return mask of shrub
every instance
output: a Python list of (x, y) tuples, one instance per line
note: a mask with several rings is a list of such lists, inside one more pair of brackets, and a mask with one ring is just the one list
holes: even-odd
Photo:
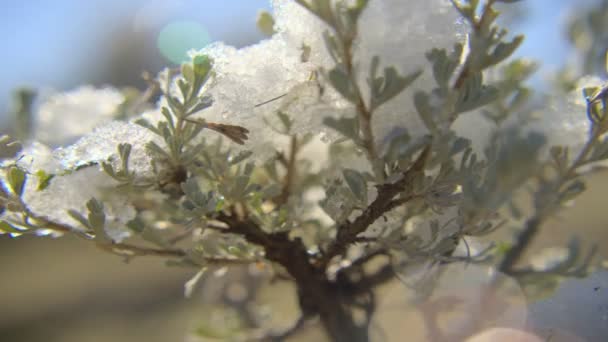
[[(27, 234), (50, 236), (73, 234), (127, 260), (142, 256), (157, 256), (200, 271), (185, 286), (189, 296), (206, 269), (252, 263), (267, 276), (295, 284), (302, 318), (285, 332), (239, 330), (238, 335), (278, 340), (298, 331), (305, 322), (317, 316), (329, 337), (336, 341), (369, 341), (377, 287), (396, 278), (415, 289), (418, 299), (428, 299), (441, 281), (450, 282), (446, 265), (481, 264), (518, 280), (527, 291), (541, 292), (553, 287), (562, 276), (584, 276), (592, 264), (593, 251), (583, 254), (575, 240), (565, 252), (525, 267), (521, 260), (544, 221), (585, 190), (583, 173), (608, 157), (606, 106), (607, 88), (596, 79), (583, 78), (574, 94), (534, 102), (533, 91), (525, 82), (535, 70), (534, 62), (511, 57), (524, 38), (510, 35), (496, 24), (498, 4), (516, 1), (385, 1), (275, 0), (275, 16), (261, 15), (260, 26), (270, 35), (267, 40), (239, 50), (219, 43), (191, 53), (192, 61), (148, 79), (150, 87), (138, 97), (124, 95), (114, 89), (81, 88), (68, 93), (52, 95), (39, 107), (32, 139), (22, 136), (22, 144), (3, 136), (3, 151), (19, 145), (19, 153), (3, 161), (0, 194), (0, 231), (15, 237)], [(521, 225), (513, 242), (480, 238), (513, 225)], [(481, 293), (488, 299), (504, 280), (492, 274)], [(477, 327), (464, 326), (451, 332), (434, 331), (454, 338), (470, 336)], [(24, 91), (21, 105), (27, 113), (33, 96)], [(526, 195), (532, 205), (526, 208), (517, 200)], [(157, 104), (148, 103), (156, 91), (162, 95)]]

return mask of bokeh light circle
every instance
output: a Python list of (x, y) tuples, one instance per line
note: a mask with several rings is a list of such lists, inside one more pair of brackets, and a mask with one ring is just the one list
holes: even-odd
[(187, 52), (193, 49), (201, 49), (210, 43), (211, 39), (209, 34), (202, 24), (194, 21), (178, 21), (167, 24), (160, 32), (157, 41), (157, 46), (160, 52), (166, 59), (175, 64), (180, 64), (189, 60)]

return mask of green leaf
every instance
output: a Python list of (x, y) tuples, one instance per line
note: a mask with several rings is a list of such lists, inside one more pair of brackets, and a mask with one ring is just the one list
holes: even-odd
[(576, 180), (567, 186), (559, 195), (560, 202), (564, 203), (569, 201), (573, 199), (579, 195), (586, 190), (586, 187), (584, 182), (580, 180)]
[(339, 44), (335, 36), (331, 35), (328, 31), (324, 31), (323, 36), (324, 42), (327, 50), (335, 63), (340, 63), (342, 58), (341, 57), (341, 51), (339, 47)]
[(196, 113), (212, 106), (213, 104), (213, 100), (210, 96), (206, 95), (204, 95), (200, 97), (199, 96), (198, 103), (191, 108), (188, 112), (187, 114), (190, 115)]
[(149, 141), (151, 142), (146, 143), (145, 147), (147, 152), (157, 159), (169, 159), (170, 157), (168, 153), (164, 150), (157, 144), (155, 142)]
[(273, 16), (269, 12), (265, 11), (260, 11), (258, 14), (256, 22), (258, 28), (264, 35), (268, 36), (272, 36), (275, 32), (274, 28), (275, 22)]
[(124, 162), (128, 162), (130, 154), (132, 149), (132, 145), (127, 143), (120, 143), (117, 148), (121, 159)]
[(158, 135), (161, 135), (160, 131), (148, 121), (145, 119), (141, 118), (136, 120), (135, 119), (135, 123), (149, 130)]
[(174, 96), (168, 95), (164, 97), (169, 105), (169, 106), (177, 117), (178, 117), (182, 116), (185, 110), (184, 106), (178, 98)]
[(263, 119), (267, 125), (278, 133), (286, 135), (290, 132), (293, 122), (293, 120), (284, 112), (280, 110), (273, 113), (274, 120), (270, 117), (264, 116)]
[(345, 136), (353, 140), (355, 143), (360, 144), (359, 131), (359, 124), (357, 118), (347, 118), (343, 117), (336, 119), (331, 117), (327, 117), (322, 121), (325, 125), (335, 130)]
[(408, 144), (411, 139), (410, 135), (406, 131), (396, 136), (390, 140), (389, 145), (387, 151), (385, 155), (385, 159), (387, 162), (391, 162), (395, 161), (399, 159), (405, 154), (402, 153), (408, 150)]
[(209, 56), (205, 55), (199, 55), (193, 58), (193, 60), (194, 74), (196, 78), (202, 78), (208, 76), (208, 75), (212, 68), (213, 61)]
[(8, 183), (11, 189), (16, 196), (21, 196), (23, 192), (26, 179), (26, 175), (24, 171), (17, 167), (13, 166), (8, 169), (6, 174)]
[(192, 295), (197, 285), (202, 277), (205, 273), (207, 269), (207, 267), (202, 267), (193, 277), (184, 284), (184, 296), (189, 299)]
[(343, 169), (343, 175), (347, 184), (352, 192), (362, 205), (367, 205), (368, 196), (367, 185), (365, 179), (358, 171), (351, 169)]
[(520, 35), (515, 37), (512, 41), (507, 43), (503, 42), (498, 43), (494, 50), (486, 61), (482, 68), (486, 68), (490, 66), (495, 65), (503, 61), (512, 55), (515, 51), (523, 42), (524, 36)]
[(195, 77), (193, 65), (190, 63), (183, 63), (181, 66), (181, 73), (184, 78), (189, 84), (193, 84), (195, 80)]
[(207, 199), (205, 195), (201, 191), (197, 181), (193, 178), (189, 178), (189, 179), (182, 183), (181, 184), (182, 189), (187, 197), (192, 203), (196, 207), (203, 207), (207, 204)]
[(385, 69), (385, 83), (383, 91), (379, 95), (376, 99), (378, 105), (388, 101), (408, 87), (422, 74), (422, 70), (418, 70), (411, 73), (403, 77), (398, 74), (395, 68), (390, 67)]
[(106, 174), (108, 174), (110, 177), (115, 178), (117, 177), (116, 173), (111, 163), (103, 162), (101, 164), (102, 168)]
[(356, 103), (358, 100), (357, 96), (356, 91), (350, 78), (348, 74), (339, 66), (331, 70), (328, 75), (331, 84), (343, 97), (352, 103)]
[(253, 152), (248, 150), (247, 150), (239, 152), (240, 153), (235, 156), (229, 156), (229, 160), (228, 160), (231, 165), (234, 165), (239, 163), (245, 160), (251, 156), (252, 154), (253, 156)]
[(128, 228), (137, 233), (141, 233), (144, 231), (145, 227), (145, 222), (138, 216), (135, 217), (135, 218), (131, 220), (126, 223), (127, 228)]
[(45, 170), (38, 170), (36, 173), (37, 179), (38, 177), (38, 182), (37, 191), (41, 191), (47, 188), (50, 185), (50, 181), (56, 176), (53, 174), (49, 174), (44, 171)]
[(425, 125), (430, 132), (437, 132), (438, 128), (434, 120), (433, 110), (430, 104), (430, 100), (428, 95), (421, 91), (414, 94), (414, 104), (416, 108), (417, 112)]
[(460, 63), (460, 58), (463, 48), (462, 44), (456, 44), (452, 53), (448, 56), (446, 49), (433, 49), (425, 55), (428, 61), (432, 63), (433, 71), (433, 75), (435, 80), (441, 89), (447, 89), (451, 86), (449, 83), (456, 69)]
[(475, 73), (466, 79), (460, 90), (457, 108), (457, 113), (464, 113), (494, 102), (499, 96), (499, 92), (495, 87), (483, 85), (483, 77), (482, 73)]
[(376, 74), (379, 63), (379, 58), (375, 55), (371, 63), (370, 74), (370, 79), (368, 79), (368, 84), (370, 85), (372, 94), (371, 99), (371, 109), (373, 110), (390, 100), (399, 94), (409, 86), (422, 74), (421, 70), (416, 71), (404, 77), (400, 76), (395, 67), (388, 67), (384, 69), (384, 77), (377, 77)]
[(190, 99), (190, 88), (189, 84), (182, 79), (178, 79), (177, 82), (178, 87), (180, 91), (185, 102), (189, 101)]
[(5, 221), (0, 221), (0, 233), (17, 234), (23, 233), (23, 231), (17, 228), (9, 223)]
[(101, 230), (103, 233), (103, 228), (105, 227), (106, 221), (106, 213), (105, 215), (103, 204), (93, 197), (87, 203), (87, 208), (89, 211), (88, 219), (89, 223), (97, 235)]
[(88, 229), (92, 229), (92, 228), (87, 219), (81, 214), (78, 211), (74, 210), (68, 210), (67, 212), (69, 216), (78, 222), (84, 227)]
[(31, 131), (33, 126), (34, 110), (33, 110), (36, 97), (36, 91), (28, 88), (19, 88), (13, 92), (14, 100), (14, 108), (16, 135), (20, 140), (27, 140), (31, 135)]

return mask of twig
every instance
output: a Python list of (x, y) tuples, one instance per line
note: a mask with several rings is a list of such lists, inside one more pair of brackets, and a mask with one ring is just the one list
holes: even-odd
[(121, 243), (107, 243), (109, 244), (98, 243), (97, 246), (101, 249), (118, 255), (130, 257), (141, 256), (153, 256), (164, 257), (179, 258), (187, 256), (187, 254), (184, 250), (180, 249), (162, 249), (138, 246), (129, 244)]
[(370, 225), (387, 212), (395, 208), (397, 204), (401, 205), (415, 198), (415, 195), (406, 196), (396, 202), (392, 199), (402, 192), (406, 191), (416, 177), (420, 175), (423, 171), (430, 152), (430, 146), (427, 146), (420, 154), (411, 167), (405, 172), (401, 180), (391, 184), (383, 184), (378, 187), (378, 194), (375, 200), (352, 222), (347, 221), (338, 226), (336, 236), (323, 255), (322, 262), (325, 266), (334, 257), (344, 253), (349, 245), (356, 241), (358, 235), (366, 230)]
[(498, 267), (499, 271), (506, 274), (510, 274), (512, 270), (526, 250), (538, 232), (541, 224), (541, 219), (535, 216), (528, 220), (527, 220), (523, 230), (519, 235), (516, 244), (506, 252), (505, 256)]
[(281, 205), (287, 203), (289, 197), (293, 189), (294, 183), (296, 176), (297, 171), (296, 168), (297, 154), (299, 147), (297, 138), (294, 134), (291, 138), (290, 146), (290, 150), (289, 154), (287, 158), (281, 153), (279, 159), (286, 168), (286, 172), (281, 193), (275, 199), (275, 203), (280, 206)]
[[(519, 261), (537, 234), (543, 221), (552, 207), (556, 205), (555, 201), (551, 201), (543, 207), (537, 210), (534, 216), (527, 220), (523, 230), (519, 235), (514, 246), (506, 252), (505, 256), (499, 265), (497, 269), (504, 273), (509, 274), (513, 272), (513, 268)], [(571, 165), (565, 172), (565, 173), (556, 180), (555, 192), (559, 192), (562, 186), (577, 176), (577, 169), (585, 164), (588, 156), (591, 152), (596, 142), (604, 132), (596, 129), (592, 131), (590, 138)]]
[[(467, 79), (470, 75), (471, 69), (471, 59), (468, 55), (467, 58), (463, 64), (461, 71), (455, 81), (453, 88), (458, 89), (462, 88)], [(482, 11), (481, 19), (471, 22), (474, 34), (480, 34), (481, 28), (482, 23), (486, 21), (489, 14), (491, 8), (494, 4), (495, 0), (488, 0)], [(459, 7), (452, 0), (453, 6)]]
[(355, 293), (362, 293), (373, 290), (376, 287), (382, 284), (384, 284), (394, 279), (395, 279), (395, 273), (393, 265), (389, 262), (383, 266), (375, 272), (371, 274), (366, 276), (357, 283), (356, 289)]

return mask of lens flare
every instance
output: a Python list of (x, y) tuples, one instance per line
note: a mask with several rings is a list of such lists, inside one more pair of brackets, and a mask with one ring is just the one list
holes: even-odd
[(175, 64), (179, 64), (188, 60), (187, 51), (194, 49), (201, 49), (211, 42), (210, 36), (206, 29), (200, 23), (192, 21), (173, 22), (168, 24), (160, 31), (157, 42), (157, 46), (160, 52), (166, 59)]

